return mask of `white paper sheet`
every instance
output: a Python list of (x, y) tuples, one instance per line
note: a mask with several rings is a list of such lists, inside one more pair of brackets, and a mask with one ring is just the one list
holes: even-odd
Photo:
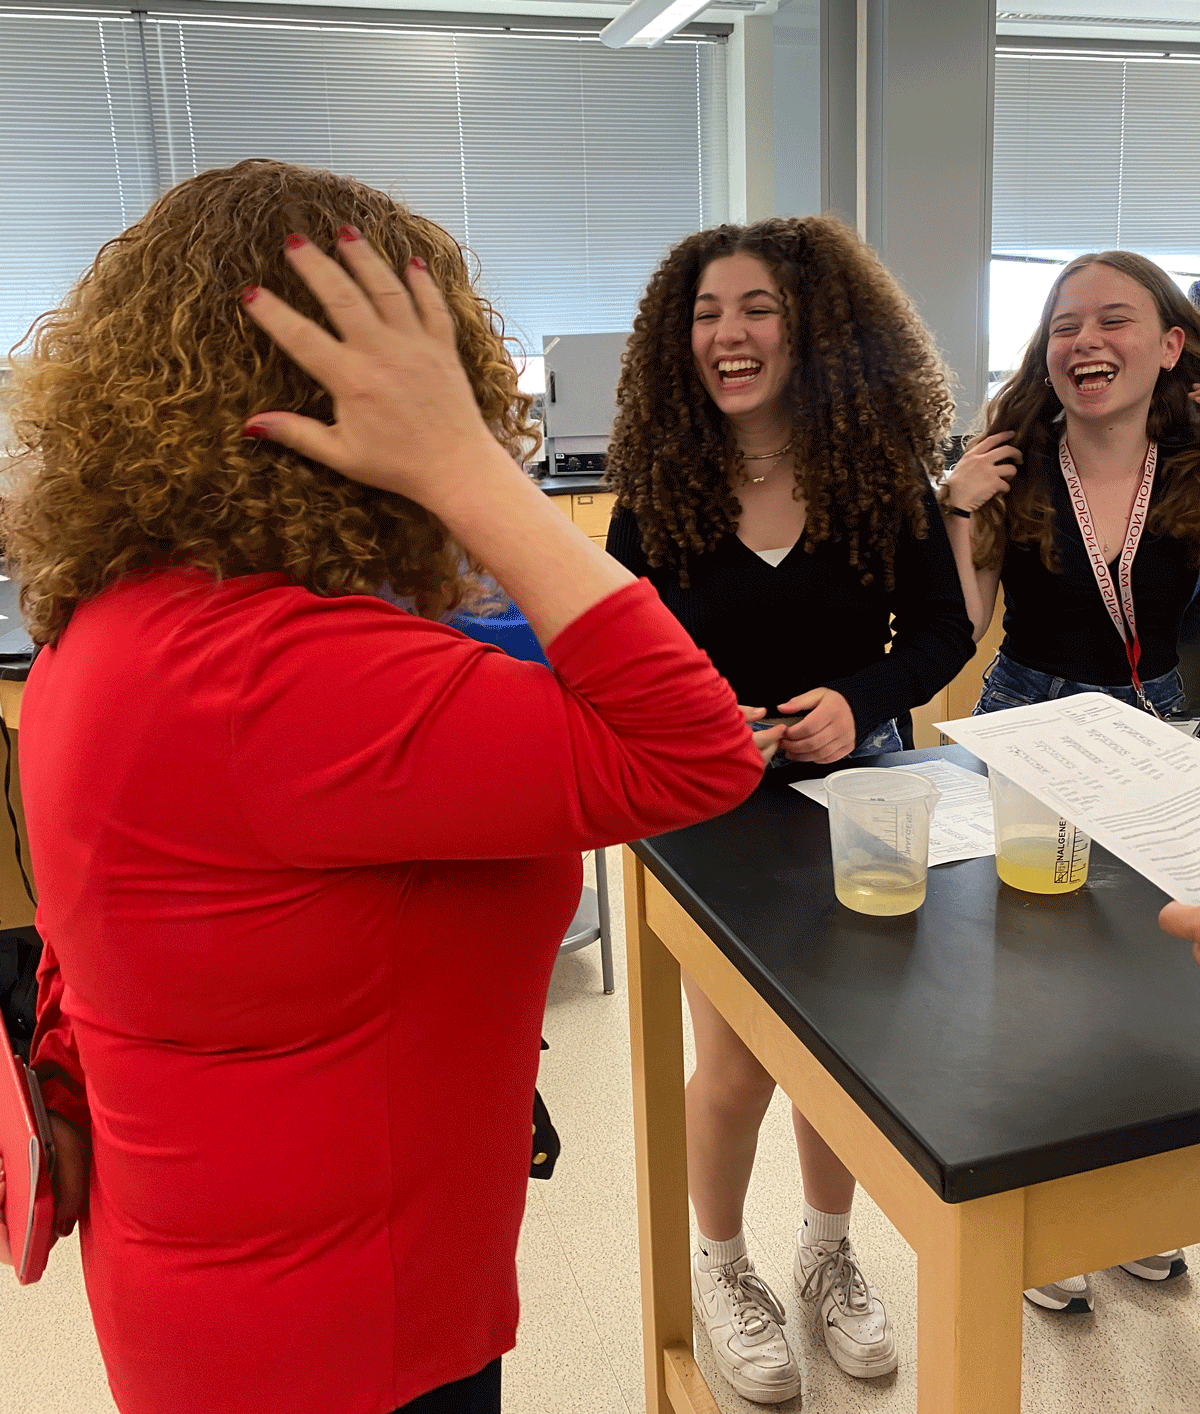
[[(929, 779), (940, 793), (931, 822), (929, 848), (930, 866), (994, 854), (993, 817), (987, 778), (944, 760), (929, 760), (908, 764), (901, 768)], [(827, 808), (827, 795), (823, 780), (792, 782), (792, 787)]]
[(950, 737), (1062, 815), (1166, 892), (1188, 904), (1200, 904), (1200, 741), (1181, 734), (1170, 725), (1103, 694), (1086, 693), (936, 725)]

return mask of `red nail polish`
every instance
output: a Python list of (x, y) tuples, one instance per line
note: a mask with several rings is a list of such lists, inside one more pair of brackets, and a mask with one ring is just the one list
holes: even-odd
[(410, 261), (410, 266), (424, 271), (428, 269), (426, 261), (418, 256), (413, 256)]
[(285, 248), (289, 250), (295, 250), (307, 244), (307, 240), (305, 236), (299, 233), (290, 233), (285, 240)]
[(361, 240), (361, 233), (355, 227), (345, 224), (339, 227), (338, 234), (339, 241), (346, 242), (351, 242)]
[(243, 427), (242, 432), (242, 436), (247, 438), (259, 440), (268, 438), (270, 434), (268, 429), (263, 425), (259, 423), (252, 422)]
[(244, 288), (241, 294), (241, 299), (244, 304), (248, 304), (254, 301), (260, 293), (260, 289), (257, 285), (251, 284)]

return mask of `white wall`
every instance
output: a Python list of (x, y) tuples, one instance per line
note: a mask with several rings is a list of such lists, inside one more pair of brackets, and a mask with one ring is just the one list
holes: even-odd
[(729, 171), (729, 221), (740, 225), (776, 214), (775, 171), (775, 122), (773, 40), (773, 22), (771, 16), (747, 16), (736, 19), (727, 52)]
[(807, 215), (821, 211), (821, 59), (819, 39), (818, 0), (792, 0), (775, 14), (736, 18), (727, 49), (730, 204), (730, 221), (742, 223), (773, 215)]

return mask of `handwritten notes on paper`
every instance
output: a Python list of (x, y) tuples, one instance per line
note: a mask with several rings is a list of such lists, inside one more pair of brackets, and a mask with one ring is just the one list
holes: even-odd
[(950, 737), (1062, 815), (1170, 895), (1188, 904), (1200, 904), (1200, 741), (1183, 735), (1170, 725), (1104, 694), (1088, 693), (936, 725)]
[[(901, 768), (929, 779), (939, 793), (930, 826), (929, 861), (930, 866), (994, 854), (993, 818), (987, 778), (949, 762), (937, 759), (907, 764)], [(792, 787), (827, 808), (827, 796), (823, 780), (792, 782)]]

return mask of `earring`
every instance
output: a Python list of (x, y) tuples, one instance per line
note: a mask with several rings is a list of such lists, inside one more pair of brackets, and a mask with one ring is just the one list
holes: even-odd
[(1048, 375), (1044, 380), (1044, 385), (1047, 387), (1052, 387), (1052, 381)]

